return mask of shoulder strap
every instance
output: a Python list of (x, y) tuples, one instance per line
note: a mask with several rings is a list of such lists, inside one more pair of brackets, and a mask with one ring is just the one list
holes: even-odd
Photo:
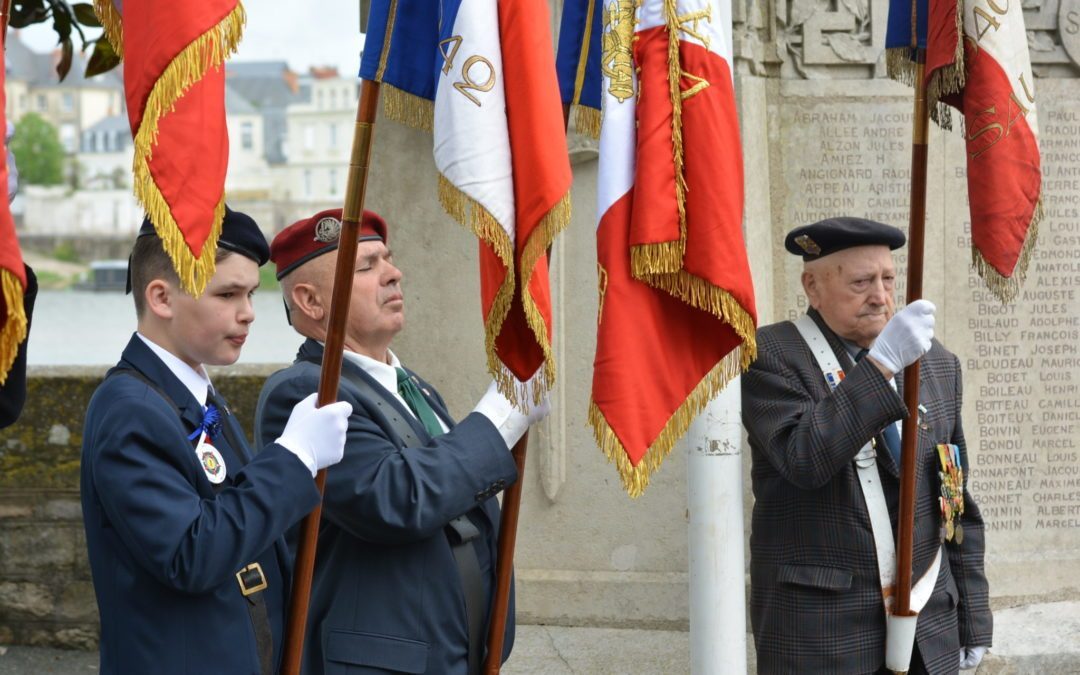
[[(854, 459), (854, 463), (870, 519), (875, 542), (879, 574), (886, 611), (889, 615), (893, 599), (893, 588), (896, 578), (896, 557), (891, 522), (876, 465), (876, 450), (872, 441), (864, 445)], [(830, 388), (835, 388), (844, 377), (836, 356), (818, 325), (807, 313), (792, 322), (813, 354)], [(912, 588), (910, 606), (916, 613), (927, 603), (935, 585), (941, 560), (940, 547), (934, 560), (927, 571)]]
[(167, 395), (163, 389), (141, 372), (132, 368), (116, 366), (110, 369), (107, 373), (105, 379), (120, 375), (128, 376), (138, 380), (154, 391), (165, 401), (178, 417), (181, 417), (180, 410), (173, 400)]

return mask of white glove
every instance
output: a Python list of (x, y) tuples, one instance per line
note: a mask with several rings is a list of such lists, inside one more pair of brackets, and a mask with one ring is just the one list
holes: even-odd
[(960, 653), (960, 662), (959, 669), (966, 670), (977, 668), (988, 649), (988, 647), (978, 646), (967, 648), (961, 648)]
[(547, 396), (538, 404), (532, 404), (532, 381), (526, 383), (525, 389), (521, 394), (529, 404), (528, 413), (523, 413), (510, 402), (498, 389), (497, 384), (493, 381), (484, 395), (474, 408), (474, 412), (478, 412), (488, 418), (500, 433), (509, 449), (523, 436), (530, 426), (546, 418), (551, 411)]
[(898, 373), (917, 360), (930, 349), (935, 321), (935, 306), (929, 300), (918, 300), (904, 308), (891, 318), (875, 341), (868, 355), (883, 367), (893, 373)]
[(275, 441), (297, 456), (315, 477), (317, 471), (337, 463), (342, 459), (349, 417), (353, 410), (349, 402), (338, 402), (316, 409), (317, 394), (312, 394), (295, 405), (280, 437)]

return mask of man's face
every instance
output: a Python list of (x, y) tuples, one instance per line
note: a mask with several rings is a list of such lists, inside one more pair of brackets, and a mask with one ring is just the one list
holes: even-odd
[(346, 334), (346, 346), (353, 351), (379, 359), (385, 358), (385, 350), (394, 336), (404, 328), (404, 300), (401, 286), (402, 272), (394, 265), (391, 251), (380, 241), (358, 242), (353, 278), (352, 294)]
[(168, 328), (174, 353), (192, 367), (198, 369), (199, 364), (214, 365), (232, 365), (238, 358), (255, 316), (251, 298), (259, 284), (258, 264), (244, 255), (232, 254), (217, 263), (215, 272), (201, 297), (197, 299), (175, 287), (171, 288), (173, 316)]
[(803, 284), (811, 306), (818, 310), (827, 324), (836, 334), (865, 348), (871, 345), (895, 311), (894, 285), (895, 281), (895, 269), (888, 246), (861, 246), (843, 250), (807, 264), (803, 273)]

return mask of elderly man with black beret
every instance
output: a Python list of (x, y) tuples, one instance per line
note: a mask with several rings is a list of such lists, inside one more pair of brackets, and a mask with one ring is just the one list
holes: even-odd
[[(343, 462), (327, 475), (303, 664), (304, 674), (400, 672), (463, 675), (480, 672), (495, 581), (499, 505), (495, 495), (518, 478), (510, 449), (535, 421), (547, 415), (546, 403), (522, 415), (492, 385), (467, 417), (455, 423), (437, 389), (406, 368), (390, 346), (405, 324), (402, 275), (388, 247), (388, 224), (374, 212), (366, 211), (360, 224), (339, 397), (353, 405)], [(319, 381), (341, 228), (341, 209), (332, 209), (294, 223), (273, 238), (271, 250), (291, 324), (304, 339), (294, 365), (271, 376), (263, 387), (257, 410), (256, 438), (273, 438), (285, 423), (292, 404)], [(515, 632), (511, 607), (502, 659), (508, 656)]]
[(978, 508), (965, 488), (962, 469), (968, 466), (961, 417), (962, 381), (959, 360), (933, 338), (935, 306), (922, 299), (896, 312), (894, 293), (895, 271), (891, 253), (906, 242), (898, 228), (859, 218), (837, 217), (794, 229), (786, 236), (786, 250), (803, 258), (802, 285), (811, 306), (805, 316), (761, 328), (757, 336), (759, 356), (742, 380), (743, 418), (752, 451), (752, 482), (755, 499), (751, 538), (751, 617), (760, 673), (814, 672), (873, 673), (883, 670), (886, 650), (886, 615), (895, 573), (895, 531), (899, 507), (900, 421), (908, 415), (902, 395), (904, 367), (920, 362), (912, 607), (919, 610), (910, 672), (951, 673), (976, 665), (992, 642), (992, 624), (984, 566), (984, 527)]

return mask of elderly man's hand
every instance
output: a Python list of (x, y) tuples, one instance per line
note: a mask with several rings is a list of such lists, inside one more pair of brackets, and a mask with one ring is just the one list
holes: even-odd
[(986, 652), (988, 647), (978, 646), (966, 648), (961, 648), (960, 655), (960, 663), (959, 667), (962, 671), (977, 668)]
[(891, 376), (913, 363), (929, 350), (934, 333), (936, 307), (929, 300), (918, 300), (898, 312), (886, 325), (868, 353), (868, 357), (881, 366)]

